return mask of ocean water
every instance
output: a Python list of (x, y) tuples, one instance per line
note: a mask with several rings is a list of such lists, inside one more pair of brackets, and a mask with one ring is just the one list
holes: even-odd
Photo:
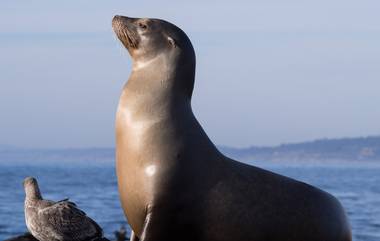
[[(37, 164), (29, 165), (21, 163), (13, 164), (0, 162), (0, 240), (23, 233), (26, 229), (24, 222), (23, 204), (24, 194), (22, 182), (26, 176), (35, 176), (38, 180), (45, 199), (58, 200), (68, 197), (91, 217), (98, 222), (105, 232), (106, 237), (113, 238), (113, 232), (127, 223), (120, 207), (114, 165), (109, 163), (94, 163), (89, 165), (85, 163)], [(314, 165), (294, 164), (290, 165), (280, 164), (257, 164), (260, 166), (278, 173), (295, 178), (316, 186), (333, 194), (340, 200), (345, 208), (350, 220), (355, 241), (380, 241), (380, 165), (370, 164), (357, 164)]]

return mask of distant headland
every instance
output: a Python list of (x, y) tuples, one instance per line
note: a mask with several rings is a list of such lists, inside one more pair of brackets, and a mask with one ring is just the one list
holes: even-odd
[(292, 161), (296, 162), (301, 161), (305, 162), (312, 161), (352, 161), (363, 162), (380, 161), (380, 136), (371, 136), (369, 137), (350, 138), (330, 139), (322, 139), (306, 142), (283, 144), (278, 146), (268, 147), (254, 147), (242, 148), (220, 147), (220, 150), (227, 155), (240, 158), (241, 160), (270, 161), (280, 162), (283, 161)]

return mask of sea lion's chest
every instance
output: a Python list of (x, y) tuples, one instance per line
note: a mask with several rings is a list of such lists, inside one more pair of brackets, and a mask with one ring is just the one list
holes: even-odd
[(162, 190), (162, 188), (158, 188), (165, 176), (174, 161), (173, 157), (175, 152), (174, 138), (167, 122), (155, 116), (147, 116), (141, 115), (135, 110), (131, 110), (121, 99), (116, 118), (116, 166), (119, 189), (122, 205), (129, 222), (137, 233), (143, 223), (145, 218), (147, 205), (152, 202), (158, 190)]
[(152, 180), (155, 173), (154, 161), (157, 155), (155, 145), (152, 141), (156, 135), (153, 120), (149, 118), (144, 119), (140, 116), (136, 115), (136, 111), (132, 110), (121, 101), (117, 112), (116, 121), (116, 163), (119, 185), (123, 192), (127, 192), (128, 196), (137, 195), (135, 192), (136, 187), (140, 188), (138, 196), (142, 194), (141, 190), (148, 192), (149, 188), (147, 186)]

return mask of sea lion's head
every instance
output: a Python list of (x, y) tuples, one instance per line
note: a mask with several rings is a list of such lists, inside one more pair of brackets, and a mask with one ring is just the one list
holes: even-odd
[[(187, 88), (186, 92), (191, 94), (193, 86), (195, 71), (195, 53), (191, 42), (185, 33), (178, 27), (173, 24), (163, 20), (158, 19), (140, 18), (131, 18), (117, 15), (113, 18), (112, 25), (114, 31), (121, 42), (126, 47), (132, 58), (134, 71), (140, 70), (148, 66), (156, 68), (155, 73), (164, 72), (166, 76), (171, 76), (174, 81), (180, 79), (182, 83), (174, 83), (175, 85), (180, 84), (183, 88)], [(185, 78), (189, 80), (184, 81)]]
[(183, 31), (175, 25), (163, 20), (158, 19), (138, 18), (132, 18), (116, 15), (113, 19), (112, 26), (118, 38), (128, 50), (134, 60), (154, 58), (158, 54), (170, 51), (181, 52), (181, 50), (188, 50), (191, 45), (191, 42)]

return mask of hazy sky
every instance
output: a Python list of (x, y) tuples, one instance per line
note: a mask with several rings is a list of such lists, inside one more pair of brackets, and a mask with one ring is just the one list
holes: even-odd
[(208, 134), (216, 144), (233, 146), (270, 145), (329, 137), (380, 135), (380, 2), (373, 0), (329, 0), (307, 1), (302, 0), (220, 1), (120, 1), (88, 0), (42, 1), (0, 0), (0, 144), (28, 147), (86, 147), (114, 145), (114, 118), (120, 92), (129, 75), (131, 62), (127, 53), (116, 39), (111, 28), (111, 18), (116, 14), (138, 17), (153, 17), (166, 19), (180, 26), (191, 38), (197, 54), (197, 76), (193, 99), (193, 109)]

